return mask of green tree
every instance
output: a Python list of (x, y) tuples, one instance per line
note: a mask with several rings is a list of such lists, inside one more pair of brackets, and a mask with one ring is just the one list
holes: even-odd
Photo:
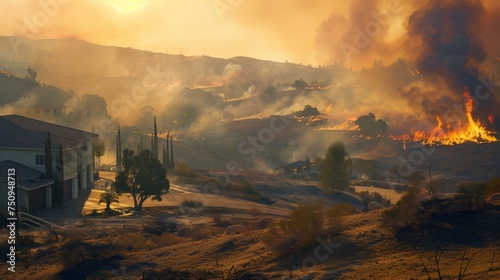
[(122, 160), (123, 171), (119, 172), (115, 179), (115, 187), (118, 192), (123, 192), (130, 193), (134, 200), (134, 208), (141, 211), (144, 201), (150, 197), (154, 200), (162, 201), (161, 195), (165, 194), (168, 192), (170, 184), (166, 176), (167, 172), (158, 159), (153, 158), (151, 152), (146, 149), (137, 155), (136, 156), (134, 150), (124, 149)]
[(325, 190), (329, 190), (333, 193), (334, 190), (347, 190), (349, 186), (349, 182), (351, 170), (351, 160), (348, 156), (348, 154), (342, 141), (337, 141), (334, 143), (330, 144), (326, 153), (325, 158), (321, 160), (319, 176), (322, 188)]
[(97, 157), (98, 159), (98, 168), (100, 165), (100, 158), (105, 154), (106, 146), (106, 145), (103, 139), (99, 138), (98, 138), (94, 140), (92, 144), (93, 144), (93, 149), (94, 157)]
[(375, 116), (373, 113), (369, 113), (369, 114), (358, 117), (355, 123), (359, 128), (361, 133), (365, 136), (375, 137), (380, 135), (385, 134), (388, 128), (386, 122), (380, 119), (376, 120)]
[(113, 188), (109, 186), (109, 183), (106, 183), (106, 188), (105, 192), (100, 195), (100, 198), (98, 204), (105, 203), (106, 203), (106, 211), (110, 211), (111, 209), (110, 205), (113, 203), (119, 203), (119, 198), (117, 194)]
[(265, 89), (264, 94), (266, 96), (273, 96), (275, 95), (277, 91), (275, 87), (272, 85), (269, 86)]
[(26, 76), (26, 80), (27, 79), (33, 82), (37, 82), (36, 78), (37, 76), (37, 71), (33, 69), (30, 66), (27, 70), (28, 74), (28, 76)]
[(153, 142), (152, 157), (156, 159), (158, 159), (158, 134), (157, 129), (156, 114), (154, 117), (154, 127), (153, 138)]
[(300, 80), (295, 80), (293, 85), (295, 89), (302, 90), (308, 87), (308, 84), (302, 79), (298, 79)]

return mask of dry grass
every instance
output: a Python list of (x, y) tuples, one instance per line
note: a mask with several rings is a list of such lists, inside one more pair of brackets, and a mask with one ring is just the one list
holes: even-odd
[(151, 236), (151, 240), (157, 248), (162, 247), (170, 246), (178, 244), (185, 243), (190, 241), (190, 239), (177, 236), (175, 234), (166, 232), (159, 236), (155, 236), (155, 235)]
[(141, 234), (137, 233), (126, 233), (117, 237), (113, 241), (113, 245), (126, 250), (131, 251), (138, 251), (143, 250), (146, 246), (146, 240)]

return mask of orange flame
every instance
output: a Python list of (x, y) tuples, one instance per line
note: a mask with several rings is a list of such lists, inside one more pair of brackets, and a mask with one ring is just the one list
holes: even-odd
[(319, 128), (319, 130), (323, 130), (334, 131), (341, 130), (354, 131), (359, 129), (358, 125), (356, 125), (354, 120), (347, 120), (342, 123), (335, 126), (323, 126)]
[(412, 141), (421, 142), (425, 145), (450, 145), (461, 144), (467, 141), (479, 143), (492, 142), (498, 141), (494, 135), (493, 137), (493, 132), (487, 131), (485, 127), (482, 126), (479, 120), (474, 120), (472, 113), (474, 105), (473, 100), (468, 91), (466, 89), (463, 95), (466, 100), (466, 110), (465, 114), (467, 118), (467, 125), (464, 129), (460, 126), (454, 130), (449, 123), (446, 125), (446, 129), (443, 128), (443, 121), (438, 115), (436, 118), (437, 122), (437, 126), (431, 130), (428, 134), (422, 131), (415, 132), (413, 136), (405, 135), (398, 137), (391, 137), (395, 140)]
[(326, 108), (325, 113), (328, 114), (332, 112), (333, 110), (333, 103), (330, 103), (328, 107)]
[(488, 119), (491, 125), (494, 125), (495, 121), (494, 116), (490, 114), (488, 117)]

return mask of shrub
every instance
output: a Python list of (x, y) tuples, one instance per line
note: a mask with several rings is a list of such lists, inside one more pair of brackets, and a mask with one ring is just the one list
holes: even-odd
[(272, 218), (263, 218), (259, 220), (251, 222), (248, 223), (247, 228), (250, 230), (259, 230), (267, 228), (272, 222)]
[(303, 205), (298, 207), (293, 211), (288, 219), (281, 220), (278, 225), (274, 224), (274, 223), (270, 225), (268, 233), (264, 236), (262, 241), (273, 250), (281, 254), (290, 253), (298, 253), (314, 246), (317, 244), (317, 238), (323, 236), (323, 208), (319, 205), (307, 206)]
[(129, 251), (133, 250), (134, 251), (138, 251), (144, 249), (146, 244), (146, 240), (141, 234), (135, 233), (126, 233), (124, 234), (119, 236), (113, 241), (113, 245)]
[(380, 193), (376, 192), (372, 192), (370, 193), (367, 191), (362, 191), (358, 193), (362, 198), (362, 202), (365, 206), (365, 210), (366, 212), (368, 210), (367, 206), (370, 201), (374, 201), (379, 203), (385, 206), (390, 206), (391, 204), (391, 200), (384, 196), (384, 198)]
[(40, 235), (42, 239), (44, 244), (50, 244), (58, 242), (63, 240), (66, 235), (66, 233), (54, 227), (50, 227), (45, 229), (41, 231)]
[(488, 185), (485, 183), (463, 183), (459, 185), (458, 190), (459, 193), (456, 198), (458, 207), (460, 210), (467, 211), (475, 211), (484, 209), (485, 205), (485, 199), (484, 194), (486, 193)]
[(112, 259), (117, 256), (116, 248), (110, 245), (98, 244), (91, 244), (86, 242), (80, 237), (76, 237), (70, 239), (59, 247), (59, 256), (61, 260), (61, 263), (68, 267), (72, 267), (74, 269), (65, 272), (70, 273), (76, 273), (80, 274), (85, 273), (86, 270), (94, 268), (96, 264), (106, 259)]
[(158, 235), (158, 236), (165, 232), (172, 232), (176, 230), (177, 225), (175, 222), (169, 221), (164, 221), (156, 220), (157, 219), (146, 222), (143, 226), (143, 230), (151, 234)]
[(203, 227), (204, 228), (199, 228), (193, 231), (191, 237), (192, 235), (192, 240), (196, 241), (199, 240), (207, 239), (212, 237), (212, 232), (209, 228)]
[(410, 187), (407, 193), (403, 195), (394, 207), (387, 209), (382, 212), (382, 224), (389, 232), (395, 236), (398, 236), (402, 229), (408, 229), (414, 224), (417, 219), (419, 211), (419, 199), (418, 195), (419, 189), (415, 187)]
[(351, 205), (346, 203), (340, 203), (342, 204), (337, 204), (333, 206), (326, 211), (326, 230), (330, 235), (337, 236), (341, 234), (346, 228), (346, 224), (345, 221), (344, 216), (349, 215), (353, 215), (354, 211)]
[(216, 226), (221, 227), (226, 227), (232, 224), (231, 223), (231, 222), (227, 220), (223, 220), (222, 217), (222, 215), (218, 213), (214, 213), (212, 216), (212, 218)]
[(249, 215), (256, 216), (260, 214), (261, 214), (261, 210), (255, 207), (251, 207), (253, 208), (250, 208), (247, 210)]
[(182, 202), (182, 206), (183, 206), (191, 208), (202, 208), (204, 206), (202, 202), (198, 200), (185, 200)]
[(16, 243), (18, 248), (29, 248), (34, 246), (35, 244), (36, 246), (35, 238), (33, 234), (22, 234), (17, 238)]
[(500, 192), (500, 177), (493, 177), (488, 181), (487, 186), (485, 193), (485, 197), (487, 198), (496, 193)]
[(394, 190), (398, 193), (402, 193), (407, 191), (409, 190), (409, 186), (407, 185), (400, 185), (398, 184), (394, 186)]
[(180, 210), (182, 214), (197, 214), (204, 209), (204, 205), (201, 201), (197, 200), (184, 200), (180, 206), (179, 205), (179, 210)]
[(189, 177), (193, 178), (198, 176), (196, 173), (192, 172), (190, 168), (187, 163), (180, 161), (175, 160), (175, 166), (174, 173), (177, 175), (185, 177)]
[(180, 237), (172, 233), (164, 233), (160, 236), (152, 236), (151, 239), (154, 242), (155, 246), (160, 247), (170, 246), (178, 244), (185, 243), (189, 241), (189, 239)]
[(88, 244), (86, 244), (82, 239), (76, 238), (70, 240), (62, 245), (59, 251), (59, 255), (63, 264), (67, 266), (76, 265), (86, 260), (86, 253)]

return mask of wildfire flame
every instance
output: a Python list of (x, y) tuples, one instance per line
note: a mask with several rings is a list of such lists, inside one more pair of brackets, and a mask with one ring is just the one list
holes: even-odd
[(325, 113), (328, 114), (332, 112), (333, 110), (333, 105), (331, 102), (327, 108), (326, 107)]
[[(493, 137), (493, 132), (487, 131), (485, 127), (481, 125), (480, 120), (474, 120), (472, 113), (474, 105), (473, 100), (468, 91), (466, 89), (463, 95), (466, 100), (466, 108), (467, 126), (463, 129), (460, 125), (457, 129), (452, 128), (449, 124), (445, 127), (443, 127), (443, 121), (438, 115), (436, 118), (437, 122), (437, 126), (428, 133), (428, 134), (422, 131), (415, 132), (413, 136), (405, 135), (398, 137), (393, 137), (393, 139), (397, 140), (421, 142), (426, 145), (452, 145), (461, 144), (467, 141), (479, 143), (492, 142), (498, 141), (494, 135)], [(489, 118), (490, 122), (493, 120)]]
[(488, 117), (488, 119), (491, 125), (494, 125), (495, 121), (494, 116), (490, 114)]
[(335, 126), (323, 126), (318, 130), (328, 130), (332, 131), (341, 130), (354, 131), (359, 129), (358, 125), (356, 125), (354, 120), (347, 120), (342, 123)]

